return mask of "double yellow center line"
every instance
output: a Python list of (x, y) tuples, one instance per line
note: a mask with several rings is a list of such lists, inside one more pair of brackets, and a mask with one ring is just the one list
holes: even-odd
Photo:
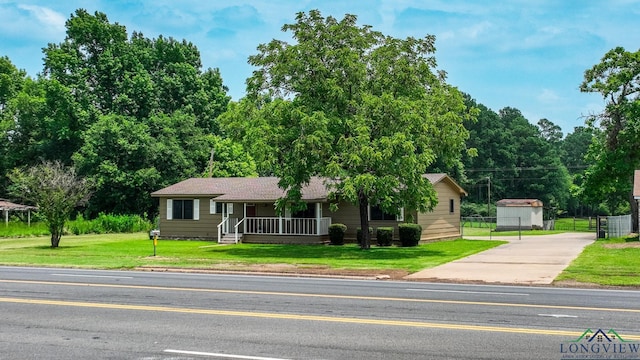
[[(541, 329), (452, 324), (415, 321), (388, 320), (361, 318), (290, 314), (247, 311), (238, 311), (190, 308), (144, 305), (134, 305), (57, 300), (15, 298), (8, 297), (0, 297), (0, 303), (7, 303), (108, 309), (176, 313), (218, 316), (234, 316), (273, 319), (296, 320), (374, 325), (459, 330), (529, 334), (559, 336), (573, 338), (580, 336), (583, 331), (572, 331)], [(379, 301), (394, 301), (467, 305), (499, 306), (571, 310), (594, 311), (640, 313), (640, 309), (626, 309), (543, 305), (444, 300), (419, 299), (384, 297), (371, 297), (340, 295), (275, 292), (232, 290), (167, 287), (108, 284), (95, 284), (64, 282), (29, 281), (9, 280), (0, 280), (0, 283), (19, 283), (45, 285), (72, 286), (155, 290), (242, 294), (346, 299), (355, 299)], [(630, 341), (640, 340), (640, 335), (623, 335), (624, 339)]]

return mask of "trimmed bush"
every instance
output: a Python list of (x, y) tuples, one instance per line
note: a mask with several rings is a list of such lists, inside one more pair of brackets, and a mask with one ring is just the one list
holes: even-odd
[[(357, 240), (357, 242), (360, 246), (362, 243), (362, 232), (361, 228), (357, 228), (356, 238)], [(373, 233), (373, 229), (374, 228), (370, 227), (369, 228), (370, 239)]]
[(422, 229), (421, 225), (417, 224), (412, 224), (406, 223), (399, 225), (399, 237), (402, 247), (408, 247), (417, 246), (419, 242), (421, 237)]
[(380, 246), (391, 246), (393, 241), (393, 227), (378, 227), (376, 230), (377, 245)]
[(337, 223), (330, 225), (328, 230), (330, 242), (331, 245), (343, 245), (344, 243), (344, 236), (347, 229), (347, 226), (343, 224)]

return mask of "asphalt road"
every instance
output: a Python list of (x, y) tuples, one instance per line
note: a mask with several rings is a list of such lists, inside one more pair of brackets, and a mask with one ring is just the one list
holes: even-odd
[[(585, 355), (570, 352), (570, 344), (587, 344), (585, 339), (572, 343), (587, 329), (615, 330), (625, 342), (618, 345), (640, 344), (640, 292), (628, 290), (595, 290), (537, 287), (504, 286), (252, 276), (0, 267), (0, 359), (242, 359), (265, 360), (295, 359), (559, 359)], [(625, 353), (625, 359), (640, 359), (639, 353)]]

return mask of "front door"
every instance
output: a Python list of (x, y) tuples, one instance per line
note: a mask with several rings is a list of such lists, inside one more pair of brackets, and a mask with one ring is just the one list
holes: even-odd
[(254, 204), (246, 204), (245, 212), (245, 216), (248, 217), (256, 217), (256, 205)]

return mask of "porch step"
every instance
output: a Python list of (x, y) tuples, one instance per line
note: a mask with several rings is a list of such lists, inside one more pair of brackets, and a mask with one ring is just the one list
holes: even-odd
[[(226, 234), (217, 242), (220, 244), (235, 244), (235, 234)], [(243, 234), (239, 234), (238, 237), (238, 243), (241, 243), (242, 241)]]

